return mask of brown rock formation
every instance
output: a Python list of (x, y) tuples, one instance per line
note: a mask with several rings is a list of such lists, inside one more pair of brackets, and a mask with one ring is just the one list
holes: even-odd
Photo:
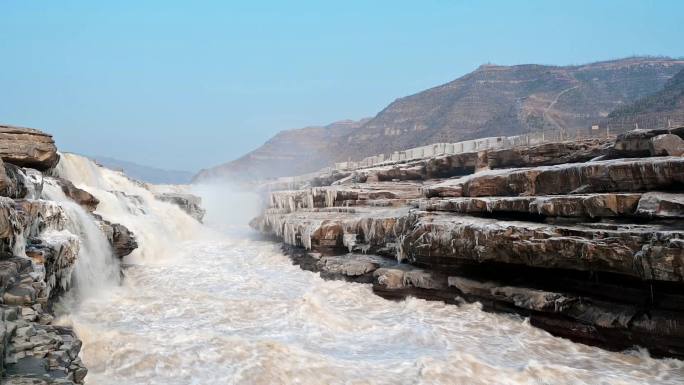
[[(680, 139), (670, 132), (639, 132), (623, 135), (615, 144), (599, 141), (549, 143), (544, 145), (436, 157), (358, 170), (348, 177), (331, 181), (331, 185), (269, 192), (266, 211), (251, 223), (256, 229), (284, 240), (294, 261), (303, 268), (319, 272), (324, 278), (371, 282), (375, 293), (388, 298), (412, 296), (458, 304), (464, 301), (480, 301), (487, 310), (519, 313), (529, 317), (533, 325), (577, 341), (621, 350), (636, 344), (647, 347), (653, 354), (684, 357), (684, 233), (684, 157), (651, 155), (674, 154)], [(593, 160), (597, 157), (616, 155), (616, 149), (631, 157), (624, 159)], [(313, 179), (300, 178), (299, 185), (314, 186)]]
[(54, 141), (50, 135), (34, 129), (10, 126), (6, 125), (0, 125), (0, 157), (6, 162), (14, 164), (18, 166), (34, 168), (40, 170), (46, 170), (55, 166), (59, 159)]
[(652, 156), (680, 156), (684, 155), (684, 139), (683, 139), (676, 135), (670, 134), (663, 134), (651, 138), (649, 142), (649, 151)]
[[(642, 195), (637, 193), (604, 193), (599, 194), (562, 195), (509, 197), (486, 197), (472, 198), (468, 197), (454, 198), (439, 198), (422, 200), (414, 202), (419, 209), (429, 211), (442, 211), (469, 214), (495, 214), (518, 213), (535, 215), (547, 217), (584, 217), (588, 218), (603, 217), (627, 217), (637, 215), (637, 206), (641, 201)], [(644, 215), (655, 216), (667, 216), (664, 210), (643, 208)], [(652, 211), (653, 215), (644, 213), (646, 210)]]
[(107, 221), (98, 216), (96, 216), (101, 229), (105, 234), (109, 242), (112, 246), (112, 248), (116, 257), (121, 258), (130, 254), (139, 246), (133, 233), (126, 227), (120, 224)]
[(425, 187), (426, 197), (473, 197), (496, 196), (541, 195), (616, 192), (634, 192), (676, 188), (684, 183), (684, 157), (657, 157), (659, 158), (622, 159), (530, 168), (509, 169), (485, 172)]
[(99, 200), (91, 194), (84, 190), (78, 188), (71, 182), (65, 179), (61, 178), (56, 178), (57, 182), (61, 188), (65, 195), (83, 207), (88, 211), (92, 213), (96, 210)]
[(201, 222), (205, 214), (205, 210), (201, 206), (201, 198), (192, 194), (178, 193), (155, 193), (155, 198), (165, 202), (169, 202), (178, 206), (189, 215), (198, 221)]
[(522, 167), (555, 165), (569, 163), (585, 162), (606, 154), (610, 142), (606, 140), (596, 139), (589, 140), (561, 142), (553, 143), (548, 143), (527, 147), (516, 147), (508, 149), (494, 150), (487, 152), (487, 162), (490, 169)]

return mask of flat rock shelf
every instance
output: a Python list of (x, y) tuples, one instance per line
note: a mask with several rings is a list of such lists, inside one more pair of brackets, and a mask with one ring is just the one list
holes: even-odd
[(457, 304), (480, 302), (485, 310), (517, 313), (529, 317), (530, 324), (578, 342), (619, 350), (641, 345), (657, 356), (684, 358), (684, 167), (683, 128), (667, 130), (627, 132), (613, 140), (574, 141), (436, 157), (386, 166), (301, 178), (297, 186), (263, 185), (266, 209), (250, 223), (252, 227), (283, 242), (292, 260), (304, 269), (319, 272), (323, 278), (372, 283), (375, 294), (392, 299), (411, 296)]

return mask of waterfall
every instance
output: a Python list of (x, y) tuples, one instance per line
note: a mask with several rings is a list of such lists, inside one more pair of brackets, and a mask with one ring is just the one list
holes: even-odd
[(100, 202), (95, 212), (110, 222), (122, 224), (134, 233), (139, 246), (132, 254), (126, 257), (126, 261), (132, 263), (150, 263), (175, 253), (175, 244), (179, 241), (187, 240), (201, 232), (200, 224), (175, 205), (157, 200), (145, 184), (131, 179), (121, 172), (104, 168), (84, 157), (64, 152), (60, 157), (60, 161), (56, 168), (57, 175), (72, 182), (75, 186), (88, 192), (97, 198)]
[[(93, 292), (105, 285), (115, 283), (119, 275), (119, 265), (113, 255), (111, 246), (105, 235), (96, 223), (93, 217), (86, 212), (82, 207), (68, 198), (54, 180), (46, 178), (43, 188), (43, 198), (58, 202), (68, 219), (65, 224), (65, 230), (74, 235), (81, 241), (77, 260), (74, 270), (75, 281), (78, 289), (81, 294)], [(45, 231), (53, 231), (57, 230), (49, 228)]]

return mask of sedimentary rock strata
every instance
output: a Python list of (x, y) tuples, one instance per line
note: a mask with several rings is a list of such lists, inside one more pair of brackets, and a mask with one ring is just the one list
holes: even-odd
[(492, 150), (487, 152), (487, 166), (491, 169), (538, 166), (545, 166), (570, 163), (586, 162), (606, 154), (611, 143), (603, 139), (589, 139), (591, 140), (560, 142), (553, 142), (530, 146), (522, 146), (506, 149)]
[(104, 233), (112, 247), (115, 257), (122, 258), (128, 255), (139, 247), (134, 234), (126, 227), (117, 223), (112, 223), (106, 220), (102, 219), (99, 215), (95, 215), (98, 224)]
[(96, 210), (99, 200), (91, 194), (86, 191), (76, 187), (74, 184), (67, 180), (62, 178), (56, 178), (56, 181), (65, 195), (83, 207), (88, 211), (92, 213)]
[(303, 268), (319, 272), (325, 278), (372, 282), (375, 293), (394, 300), (409, 295), (457, 304), (467, 301), (479, 301), (487, 310), (519, 313), (529, 317), (532, 324), (556, 334), (582, 342), (618, 349), (640, 344), (658, 355), (684, 357), (684, 223), (684, 159), (678, 155), (680, 130), (661, 132), (637, 132), (621, 136), (615, 143), (604, 140), (552, 143), (438, 157), (359, 170), (324, 187), (299, 179), (299, 189), (267, 192), (266, 210), (251, 222), (254, 228), (283, 240), (293, 260)]
[(496, 170), (478, 173), (457, 179), (452, 179), (426, 187), (425, 192), (426, 197), (475, 197), (498, 196), (524, 196), (618, 192), (642, 192), (656, 190), (671, 190), (681, 188), (684, 184), (684, 157), (655, 157), (651, 158), (621, 159), (529, 168), (520, 168)]
[(55, 166), (59, 159), (54, 141), (50, 135), (35, 129), (26, 128), (4, 125), (0, 125), (0, 156), (3, 161), (22, 167), (28, 167), (37, 169), (43, 171), (51, 168)]
[[(635, 216), (638, 210), (638, 206), (642, 199), (642, 194), (636, 193), (602, 193), (596, 194), (501, 197), (466, 197), (418, 200), (413, 202), (416, 208), (428, 211), (439, 211), (470, 214), (527, 214), (548, 217), (571, 217), (588, 218), (621, 217)], [(638, 214), (654, 216), (668, 216), (656, 201), (669, 195), (663, 193), (659, 195), (650, 195), (655, 202), (648, 208), (644, 207)]]
[[(74, 282), (74, 270), (81, 253), (85, 235), (79, 231), (84, 220), (98, 222), (112, 245), (112, 251), (120, 257), (128, 254), (137, 247), (134, 235), (122, 225), (109, 222), (93, 213), (99, 202), (95, 197), (66, 180), (42, 175), (55, 166), (59, 158), (51, 136), (36, 130), (0, 125), (0, 228), (0, 375), (3, 384), (55, 383), (64, 384), (83, 383), (87, 370), (78, 356), (82, 343), (70, 328), (53, 325), (52, 305), (71, 288)], [(62, 198), (58, 201), (47, 200), (56, 192)], [(49, 184), (51, 194), (43, 194)], [(74, 210), (81, 210), (79, 215), (74, 215)]]
[(201, 198), (192, 194), (180, 193), (157, 193), (154, 198), (167, 202), (175, 204), (192, 217), (201, 222), (206, 212), (201, 205)]
[(652, 156), (680, 156), (684, 155), (684, 139), (674, 134), (663, 134), (651, 138), (649, 142), (649, 151)]

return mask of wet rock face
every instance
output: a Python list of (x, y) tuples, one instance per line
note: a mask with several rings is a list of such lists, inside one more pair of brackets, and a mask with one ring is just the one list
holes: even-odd
[(112, 223), (100, 219), (98, 223), (105, 234), (112, 247), (115, 256), (122, 258), (132, 253), (139, 246), (133, 233), (129, 229), (122, 225), (117, 223)]
[(467, 153), (441, 156), (430, 159), (425, 162), (425, 179), (429, 179), (451, 177), (472, 174), (478, 166), (479, 157), (477, 152), (471, 152)]
[(684, 129), (663, 131), (639, 131), (622, 135), (614, 144), (603, 141), (566, 142), (444, 156), (358, 170), (328, 186), (271, 192), (266, 200), (267, 209), (251, 223), (253, 227), (293, 247), (292, 259), (304, 269), (318, 272), (325, 278), (372, 282), (374, 293), (392, 299), (414, 296), (456, 304), (478, 300), (486, 310), (521, 313), (529, 318), (532, 325), (577, 341), (621, 350), (639, 344), (657, 355), (684, 357), (684, 196), (684, 159), (679, 152)]
[(43, 171), (52, 168), (57, 164), (59, 157), (57, 153), (57, 149), (51, 135), (42, 132), (38, 130), (4, 125), (0, 125), (0, 156), (3, 161), (22, 167), (28, 167)]
[[(44, 182), (53, 183), (53, 179), (44, 179), (43, 173), (56, 165), (58, 156), (51, 136), (35, 130), (0, 125), (0, 375), (2, 384), (82, 384), (87, 371), (78, 356), (81, 343), (70, 328), (53, 325), (51, 307), (58, 298), (71, 288), (73, 272), (78, 258), (82, 239), (66, 230), (73, 224), (60, 203), (42, 199)], [(63, 179), (60, 184), (65, 194), (91, 211), (97, 206), (97, 199)], [(112, 233), (118, 245), (131, 245), (121, 239), (132, 236), (124, 229), (112, 224)]]
[(55, 326), (50, 324), (51, 318), (40, 304), (35, 304), (30, 306), (12, 307), (0, 307), (0, 311), (6, 330), (7, 343), (4, 345), (7, 349), (5, 361), (5, 371), (2, 380), (2, 384), (79, 384), (83, 383), (87, 370), (78, 356), (83, 343), (78, 339), (71, 328)]
[[(684, 335), (678, 322), (667, 321), (673, 314), (669, 312), (657, 311), (645, 314), (641, 307), (627, 304), (617, 304), (574, 294), (510, 285), (495, 281), (486, 281), (458, 276), (449, 276), (448, 281), (449, 287), (455, 288), (459, 294), (470, 300), (484, 301), (488, 307), (501, 307), (525, 314), (530, 317), (531, 324), (545, 328), (555, 334), (570, 338), (579, 338), (618, 349), (626, 349), (636, 345), (652, 347), (651, 352), (659, 355), (671, 355), (680, 356), (684, 343)], [(666, 340), (661, 340), (661, 335), (669, 335)]]
[(206, 212), (201, 206), (201, 198), (191, 194), (177, 193), (156, 193), (155, 198), (165, 202), (169, 202), (178, 206), (184, 211), (192, 217), (201, 222)]
[(2, 297), (0, 308), (0, 333), (3, 337), (0, 346), (4, 360), (3, 364), (2, 383), (9, 384), (48, 383), (62, 383), (67, 384), (82, 383), (87, 372), (78, 355), (82, 344), (71, 328), (52, 325), (53, 317), (48, 310), (51, 303), (57, 296), (67, 290), (71, 283), (71, 276), (79, 250), (79, 240), (69, 233), (52, 230), (42, 232), (40, 238), (30, 238), (25, 248), (26, 256), (0, 259), (0, 293)]
[(113, 247), (115, 255), (120, 258), (128, 255), (138, 248), (138, 244), (136, 240), (135, 236), (129, 229), (124, 226), (116, 223), (112, 225), (112, 235), (110, 241)]
[(5, 163), (4, 168), (5, 179), (3, 184), (4, 188), (0, 191), (0, 195), (3, 196), (15, 199), (21, 199), (26, 197), (29, 193), (29, 183), (27, 180), (26, 176), (21, 168), (13, 164)]
[(476, 264), (492, 262), (547, 268), (617, 273), (645, 280), (684, 282), (684, 244), (681, 240), (684, 233), (668, 227), (630, 226), (619, 225), (601, 226), (586, 224), (563, 226), (444, 215), (423, 215), (416, 213), (419, 218), (411, 230), (403, 237), (402, 250), (411, 262), (436, 269), (445, 268), (456, 268), (464, 264)]
[(56, 178), (56, 180), (61, 189), (67, 197), (71, 199), (80, 205), (88, 211), (92, 213), (96, 210), (99, 200), (91, 194), (84, 190), (77, 188), (74, 184), (67, 180), (62, 178)]

